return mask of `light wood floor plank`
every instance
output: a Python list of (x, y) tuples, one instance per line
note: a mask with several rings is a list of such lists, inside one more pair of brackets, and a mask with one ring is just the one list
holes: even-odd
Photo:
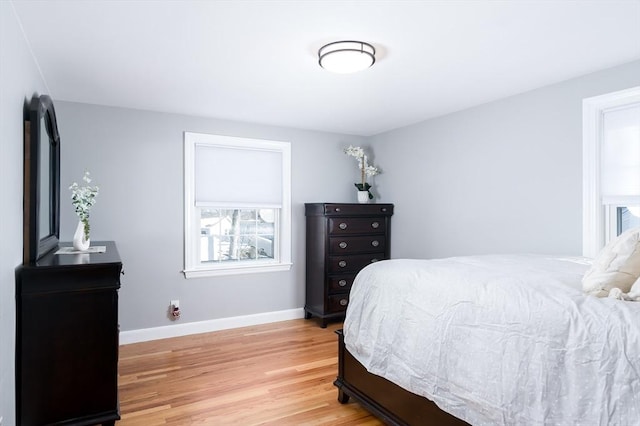
[(337, 372), (337, 337), (334, 332), (342, 324), (333, 324), (322, 330), (315, 321), (292, 320), (277, 323), (127, 345), (120, 347), (119, 376), (119, 391), (122, 419), (117, 425), (125, 426), (268, 425), (356, 425), (379, 426), (383, 424), (356, 403), (340, 404), (337, 400), (337, 389), (333, 385)]

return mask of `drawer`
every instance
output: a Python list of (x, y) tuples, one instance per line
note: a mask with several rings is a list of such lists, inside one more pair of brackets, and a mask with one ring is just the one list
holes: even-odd
[(372, 236), (350, 237), (331, 237), (329, 245), (329, 253), (333, 255), (335, 254), (348, 253), (359, 253), (384, 250), (386, 240), (384, 235), (370, 235)]
[(330, 235), (341, 235), (365, 233), (385, 233), (385, 217), (354, 218), (348, 217), (350, 218), (328, 218), (329, 224), (328, 228)]
[(393, 215), (393, 204), (324, 204), (324, 213), (326, 216), (337, 215)]
[(360, 255), (329, 256), (328, 269), (329, 273), (338, 273), (357, 272), (369, 264), (384, 259), (384, 253), (381, 252), (375, 253)]
[(329, 293), (348, 292), (351, 288), (352, 285), (355, 278), (355, 274), (348, 275), (334, 276), (328, 278), (328, 289)]
[(333, 313), (346, 311), (348, 305), (349, 299), (349, 293), (344, 294), (336, 295), (329, 296), (327, 301), (328, 303), (328, 309), (329, 313)]

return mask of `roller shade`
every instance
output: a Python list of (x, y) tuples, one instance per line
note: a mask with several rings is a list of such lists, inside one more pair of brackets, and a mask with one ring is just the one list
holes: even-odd
[(618, 196), (640, 196), (640, 104), (634, 104), (630, 106), (605, 112), (603, 116), (603, 135), (601, 149), (601, 190), (603, 198), (608, 198)]
[(283, 151), (205, 144), (195, 144), (195, 206), (232, 207), (262, 207), (281, 208), (283, 201)]

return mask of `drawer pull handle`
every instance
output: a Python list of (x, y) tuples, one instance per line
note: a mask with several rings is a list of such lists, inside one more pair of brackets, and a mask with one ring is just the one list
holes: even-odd
[(372, 258), (374, 259), (371, 259), (371, 263), (374, 263), (379, 261), (380, 260), (376, 258)]
[(378, 247), (379, 245), (379, 241), (375, 240), (371, 242), (371, 245), (374, 247)]
[(348, 300), (346, 299), (341, 299), (339, 302), (340, 305), (342, 306), (346, 306), (348, 304)]
[(347, 243), (343, 241), (344, 242), (340, 242), (339, 245), (340, 248), (345, 249), (347, 247)]
[(372, 228), (376, 229), (380, 226), (379, 222), (374, 222), (371, 224)]
[(347, 228), (347, 224), (343, 222), (339, 224), (339, 228), (343, 230)]
[(347, 266), (347, 262), (343, 260), (339, 261), (338, 265), (342, 268), (346, 267)]
[(381, 209), (382, 212), (386, 212), (387, 210), (388, 209), (384, 207), (382, 208)]
[(346, 280), (342, 279), (338, 281), (338, 283), (340, 287), (342, 287), (346, 286), (347, 282)]
[(336, 212), (340, 212), (342, 210), (338, 207), (336, 208), (335, 209)]

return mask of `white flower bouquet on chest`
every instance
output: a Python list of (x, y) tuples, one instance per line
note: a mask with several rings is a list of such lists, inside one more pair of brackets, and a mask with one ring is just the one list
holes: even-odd
[[(371, 192), (370, 193), (371, 185), (366, 180), (366, 178), (374, 176), (380, 173), (379, 168), (373, 166), (368, 163), (368, 158), (363, 148), (357, 146), (355, 147), (350, 145), (350, 146), (344, 149), (344, 153), (355, 158), (358, 164), (358, 167), (360, 171), (360, 182), (354, 184), (359, 192), (366, 192), (368, 200), (364, 201), (364, 203), (374, 198)], [(360, 203), (363, 201), (359, 199)]]

